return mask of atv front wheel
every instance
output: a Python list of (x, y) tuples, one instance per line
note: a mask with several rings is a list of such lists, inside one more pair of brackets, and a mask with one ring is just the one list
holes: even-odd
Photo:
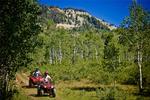
[(41, 90), (37, 90), (37, 95), (40, 96), (42, 95), (42, 91)]
[(56, 89), (54, 87), (51, 92), (52, 96), (52, 97), (56, 97)]

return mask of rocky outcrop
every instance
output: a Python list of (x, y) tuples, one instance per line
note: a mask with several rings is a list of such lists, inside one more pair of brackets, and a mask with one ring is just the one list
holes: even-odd
[(62, 9), (57, 7), (45, 7), (46, 11), (45, 13), (46, 13), (47, 18), (51, 18), (56, 24), (56, 27), (64, 28), (66, 29), (70, 29), (80, 27), (92, 27), (100, 29), (112, 30), (117, 28), (113, 25), (101, 19), (99, 19), (93, 16), (87, 12), (83, 10), (79, 9), (70, 8), (66, 8)]

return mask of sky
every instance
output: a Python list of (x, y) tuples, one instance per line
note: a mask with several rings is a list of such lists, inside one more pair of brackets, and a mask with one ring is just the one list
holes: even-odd
[[(42, 4), (52, 6), (57, 6), (61, 8), (65, 8), (69, 7), (73, 8), (82, 9), (88, 12), (92, 15), (98, 18), (103, 19), (108, 22), (117, 26), (119, 26), (122, 21), (125, 17), (129, 15), (129, 7), (131, 4), (132, 0), (39, 0), (39, 3)], [(142, 7), (150, 11), (150, 0), (137, 0), (138, 4), (142, 5)]]

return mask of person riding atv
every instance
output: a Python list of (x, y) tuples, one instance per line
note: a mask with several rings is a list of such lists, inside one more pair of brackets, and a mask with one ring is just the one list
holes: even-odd
[(45, 71), (44, 75), (43, 79), (44, 77), (44, 83), (48, 83), (52, 82), (52, 79), (49, 75), (48, 71)]
[(36, 71), (32, 71), (29, 77), (29, 87), (32, 87), (39, 84), (43, 81), (43, 78), (41, 73), (37, 67), (35, 70)]
[(39, 68), (36, 68), (34, 72), (32, 73), (34, 77), (37, 77), (42, 75), (40, 71), (39, 72)]
[(37, 95), (41, 96), (42, 95), (46, 93), (48, 93), (50, 97), (52, 95), (54, 98), (56, 95), (56, 90), (52, 82), (52, 79), (49, 75), (47, 70), (44, 74), (44, 77), (42, 78), (44, 78), (42, 83), (38, 85), (37, 90)]

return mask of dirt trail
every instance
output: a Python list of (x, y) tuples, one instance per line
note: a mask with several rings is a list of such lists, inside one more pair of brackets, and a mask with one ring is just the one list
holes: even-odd
[(41, 97), (37, 96), (37, 89), (35, 88), (29, 88), (28, 85), (28, 75), (24, 73), (20, 74), (21, 73), (17, 73), (16, 76), (16, 81), (18, 85), (21, 89), (24, 95), (28, 96), (31, 100), (62, 100), (60, 99), (59, 98), (58, 96), (54, 98), (52, 98), (46, 95), (44, 96), (39, 96)]

